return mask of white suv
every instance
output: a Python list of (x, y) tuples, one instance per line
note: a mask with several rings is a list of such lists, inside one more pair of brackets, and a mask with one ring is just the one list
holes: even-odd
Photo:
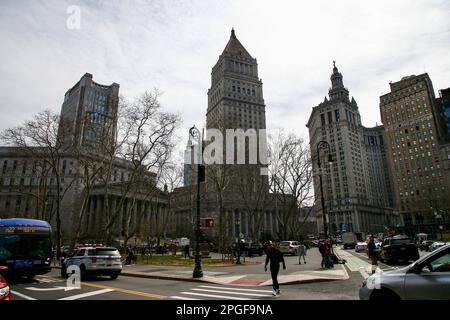
[(296, 241), (281, 241), (279, 247), (279, 251), (280, 249), (281, 253), (286, 254), (297, 255), (298, 253), (298, 248), (300, 244)]
[(67, 268), (72, 265), (77, 265), (80, 269), (81, 277), (83, 278), (88, 275), (108, 275), (112, 279), (116, 279), (122, 270), (121, 256), (118, 250), (113, 247), (81, 247), (76, 250), (73, 255), (69, 257), (62, 263), (61, 274), (62, 277), (67, 277)]

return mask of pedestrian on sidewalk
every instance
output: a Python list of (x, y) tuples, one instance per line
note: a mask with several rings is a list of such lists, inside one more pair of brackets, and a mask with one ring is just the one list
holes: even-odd
[(271, 275), (273, 283), (273, 290), (272, 295), (275, 296), (280, 294), (281, 292), (277, 278), (280, 268), (280, 263), (283, 263), (283, 270), (287, 270), (286, 269), (285, 261), (283, 255), (278, 248), (273, 245), (272, 241), (269, 240), (267, 243), (267, 255), (265, 265), (265, 272), (267, 272), (267, 265), (270, 260), (270, 267)]
[(375, 239), (374, 235), (372, 235), (369, 237), (369, 241), (367, 246), (369, 258), (370, 258), (372, 265), (372, 274), (375, 273), (375, 269), (377, 268), (378, 264), (378, 260), (380, 251), (377, 247), (374, 240)]
[(328, 268), (332, 268), (334, 267), (332, 257), (332, 250), (330, 242), (327, 238), (326, 240), (324, 240), (323, 254), (324, 258), (324, 267), (328, 269)]
[(319, 244), (318, 249), (320, 253), (322, 258), (321, 263), (321, 267), (323, 270), (325, 263), (325, 250), (324, 241), (320, 241)]
[(301, 259), (303, 256), (304, 264), (306, 264), (306, 258), (305, 260), (307, 248), (304, 244), (300, 244), (297, 250), (298, 250), (299, 260), (299, 264), (301, 264)]

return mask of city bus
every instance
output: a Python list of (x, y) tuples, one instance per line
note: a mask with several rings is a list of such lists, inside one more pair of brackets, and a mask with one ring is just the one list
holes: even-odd
[(11, 219), (0, 219), (0, 266), (8, 266), (8, 275), (17, 276), (25, 276), (30, 280), (36, 275), (51, 272), (52, 247), (52, 241), (51, 236), (52, 232), (51, 227), (48, 222), (40, 220), (28, 219), (15, 218)]

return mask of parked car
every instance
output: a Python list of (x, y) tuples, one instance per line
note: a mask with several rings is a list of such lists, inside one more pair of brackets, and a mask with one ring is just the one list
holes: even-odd
[(297, 251), (300, 244), (296, 241), (281, 241), (279, 247), (279, 251), (280, 249), (281, 253), (286, 254), (297, 255), (298, 251)]
[(0, 301), (5, 300), (10, 300), (10, 290), (9, 285), (7, 281), (2, 275), (5, 275), (8, 269), (8, 267), (4, 266), (0, 266)]
[(385, 238), (381, 247), (380, 258), (380, 262), (395, 263), (401, 261), (407, 262), (412, 261), (419, 259), (419, 252), (417, 247), (414, 242), (411, 241), (408, 236), (404, 235), (399, 235), (391, 237)]
[(246, 252), (248, 256), (257, 255), (261, 256), (264, 252), (262, 244), (258, 242), (248, 242), (244, 244), (244, 249)]
[(365, 252), (367, 247), (367, 243), (365, 242), (358, 242), (355, 247), (355, 252)]
[(427, 251), (428, 253), (430, 246), (436, 241), (434, 240), (424, 240), (424, 242), (423, 240), (421, 244), (420, 242), (419, 249), (422, 251)]
[(426, 255), (415, 262), (405, 267), (398, 269), (374, 274), (364, 280), (362, 286), (359, 291), (360, 300), (394, 300), (403, 299), (450, 300), (450, 245), (445, 245)]
[(67, 271), (68, 267), (74, 265), (78, 266), (80, 269), (81, 277), (84, 278), (88, 275), (108, 275), (112, 279), (116, 279), (122, 270), (121, 256), (118, 250), (113, 247), (81, 247), (76, 250), (73, 255), (63, 261), (61, 269), (61, 277), (68, 277)]

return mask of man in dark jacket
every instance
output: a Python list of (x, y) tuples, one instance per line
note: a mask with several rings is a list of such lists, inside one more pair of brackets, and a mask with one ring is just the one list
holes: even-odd
[(273, 283), (273, 290), (272, 295), (275, 296), (281, 293), (278, 282), (277, 278), (280, 268), (280, 262), (284, 263), (283, 264), (283, 271), (286, 267), (283, 255), (278, 248), (273, 245), (272, 241), (269, 240), (267, 243), (267, 255), (265, 265), (265, 271), (267, 271), (267, 265), (270, 260), (270, 267), (271, 275)]
[(318, 249), (320, 253), (322, 258), (321, 263), (321, 268), (323, 269), (325, 265), (325, 256), (324, 251), (325, 253), (325, 247), (323, 241), (320, 241), (318, 247)]

